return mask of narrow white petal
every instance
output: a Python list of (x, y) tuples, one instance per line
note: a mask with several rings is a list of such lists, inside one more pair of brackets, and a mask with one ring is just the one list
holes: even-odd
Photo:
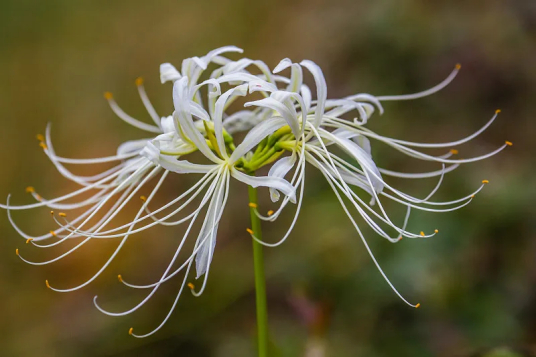
[(293, 115), (289, 109), (281, 102), (271, 97), (259, 100), (250, 102), (244, 104), (245, 107), (254, 106), (263, 107), (271, 109), (279, 113), (287, 122), (296, 138), (300, 137), (301, 132), (299, 123), (297, 117)]
[(169, 156), (161, 155), (159, 159), (159, 164), (165, 169), (173, 172), (182, 174), (187, 173), (207, 173), (217, 167), (217, 165), (209, 165), (197, 164), (184, 160), (176, 160), (176, 158)]
[(173, 98), (175, 109), (174, 116), (176, 116), (182, 129), (188, 137), (201, 152), (210, 160), (216, 163), (222, 162), (209, 148), (203, 136), (196, 127), (191, 116), (191, 107), (190, 105), (191, 101), (187, 94), (188, 90), (187, 86), (188, 84), (188, 77), (184, 77), (174, 83), (173, 92)]
[[(283, 158), (274, 163), (270, 169), (267, 177), (275, 177), (284, 178), (291, 169), (293, 168), (296, 161), (296, 155), (293, 155)], [(271, 199), (274, 203), (279, 200), (280, 196), (279, 192), (273, 188), (269, 188)]]
[(214, 128), (215, 134), (219, 149), (224, 158), (228, 158), (227, 152), (224, 139), (223, 132), (223, 114), (226, 104), (228, 100), (231, 95), (239, 96), (243, 96), (247, 94), (247, 89), (248, 85), (244, 84), (233, 88), (227, 91), (220, 96), (216, 102), (215, 107), (214, 118), (213, 116)]
[(182, 77), (178, 70), (172, 65), (169, 63), (164, 63), (160, 65), (160, 75), (161, 83), (164, 83), (169, 81), (174, 82)]
[(310, 71), (314, 78), (317, 89), (317, 106), (315, 112), (315, 119), (314, 124), (317, 128), (321, 123), (324, 112), (324, 108), (325, 102), (327, 98), (327, 85), (321, 69), (318, 65), (313, 62), (309, 60), (303, 60), (300, 64), (305, 67)]
[(295, 188), (287, 181), (281, 178), (277, 177), (270, 177), (266, 176), (262, 177), (251, 176), (243, 173), (234, 168), (233, 167), (231, 172), (233, 177), (238, 180), (246, 184), (255, 188), (261, 186), (275, 189), (281, 192), (285, 195), (289, 197), (292, 203), (296, 203), (296, 197)]

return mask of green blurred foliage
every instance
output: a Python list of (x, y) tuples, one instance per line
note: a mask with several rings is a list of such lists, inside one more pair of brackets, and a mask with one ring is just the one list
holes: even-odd
[[(162, 115), (172, 113), (171, 86), (159, 84), (158, 65), (167, 61), (179, 66), (181, 60), (230, 43), (245, 49), (246, 57), (264, 59), (272, 69), (281, 58), (312, 59), (323, 67), (331, 98), (357, 93), (394, 94), (419, 91), (440, 82), (459, 61), (463, 66), (459, 77), (441, 93), (418, 101), (385, 104), (386, 113), (370, 120), (370, 128), (385, 135), (417, 141), (451, 141), (469, 134), (485, 123), (497, 107), (503, 109), (499, 120), (484, 134), (458, 149), (465, 158), (492, 150), (506, 140), (514, 141), (514, 147), (487, 161), (463, 167), (448, 175), (437, 199), (458, 197), (474, 190), (482, 178), (492, 181), (471, 205), (449, 214), (414, 213), (409, 225), (414, 231), (440, 229), (440, 235), (430, 240), (409, 240), (393, 245), (364, 229), (378, 260), (399, 290), (411, 301), (423, 304), (419, 310), (410, 309), (393, 294), (374, 266), (323, 177), (313, 170), (308, 171), (305, 203), (295, 231), (283, 246), (266, 251), (270, 323), (277, 356), (303, 356), (315, 349), (329, 356), (528, 356), (536, 354), (536, 187), (534, 178), (536, 86), (536, 3), (532, 0), (488, 1), (283, 1), (257, 2), (241, 0), (201, 1), (132, 1), (0, 0), (0, 103), (2, 128), (0, 132), (0, 196), (12, 192), (15, 203), (29, 202), (23, 188), (33, 184), (46, 198), (70, 191), (75, 187), (61, 178), (36, 145), (34, 136), (52, 122), (56, 151), (70, 157), (93, 157), (111, 154), (120, 142), (144, 136), (114, 117), (101, 94), (110, 89), (122, 107), (134, 117), (149, 119), (137, 97), (133, 79), (141, 75), (154, 105)], [(91, 277), (115, 247), (115, 242), (96, 243), (55, 264), (42, 267), (27, 266), (13, 254), (17, 247), (33, 260), (45, 260), (60, 254), (65, 248), (45, 252), (24, 244), (3, 215), (0, 219), (0, 284), (0, 355), (11, 356), (251, 356), (255, 350), (255, 319), (251, 243), (245, 229), (248, 225), (247, 189), (234, 183), (228, 209), (221, 224), (216, 253), (207, 290), (199, 299), (185, 293), (167, 326), (153, 337), (137, 341), (126, 334), (130, 326), (141, 332), (158, 325), (173, 301), (179, 281), (169, 284), (141, 310), (125, 318), (103, 316), (91, 305), (94, 294), (105, 307), (118, 310), (133, 307), (145, 294), (127, 289), (117, 282), (116, 274), (145, 284), (158, 278), (179, 238), (181, 230), (158, 228), (134, 237), (111, 267), (93, 284), (75, 293), (61, 294), (45, 289), (44, 279), (66, 288)], [(415, 173), (432, 168), (394, 154), (392, 150), (376, 144), (372, 153), (381, 166)], [(54, 227), (46, 210), (17, 214), (15, 218), (31, 233), (45, 232)], [(400, 189), (423, 198), (436, 182), (393, 181)], [(291, 212), (278, 223), (264, 226), (266, 239), (280, 238), (291, 218)], [(163, 191), (170, 197), (183, 190), (192, 179), (179, 177)], [(396, 220), (402, 220), (404, 211), (394, 205), (387, 205)], [(265, 191), (263, 207), (270, 206)]]

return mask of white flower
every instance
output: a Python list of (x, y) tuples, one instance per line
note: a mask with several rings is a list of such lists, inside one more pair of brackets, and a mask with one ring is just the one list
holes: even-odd
[[(409, 303), (393, 286), (374, 257), (358, 225), (348, 209), (353, 208), (376, 233), (394, 244), (404, 237), (413, 238), (427, 238), (436, 235), (437, 230), (430, 234), (410, 232), (406, 230), (411, 208), (433, 212), (446, 212), (458, 209), (467, 205), (488, 181), (483, 180), (481, 185), (473, 192), (464, 197), (455, 200), (443, 202), (431, 201), (432, 196), (439, 189), (445, 173), (452, 171), (462, 164), (478, 161), (493, 156), (511, 144), (507, 142), (492, 152), (482, 156), (468, 159), (451, 159), (458, 150), (450, 149), (442, 156), (433, 156), (419, 151), (413, 148), (451, 148), (469, 141), (485, 130), (498, 117), (499, 109), (487, 124), (472, 135), (457, 141), (433, 144), (408, 142), (379, 135), (364, 127), (376, 108), (383, 114), (382, 102), (392, 100), (404, 100), (420, 98), (434, 93), (445, 87), (457, 74), (460, 65), (441, 83), (426, 91), (410, 95), (390, 96), (374, 96), (367, 94), (360, 94), (342, 99), (327, 100), (327, 89), (321, 69), (311, 61), (302, 61), (300, 65), (312, 72), (317, 88), (317, 98), (312, 108), (306, 111), (300, 94), (272, 96), (250, 104), (270, 107), (286, 118), (293, 133), (293, 139), (278, 142), (278, 147), (288, 150), (292, 155), (280, 159), (271, 168), (269, 176), (284, 178), (291, 170), (295, 169), (291, 182), (299, 192), (296, 214), (286, 234), (277, 243), (269, 243), (257, 240), (262, 244), (272, 247), (279, 245), (285, 241), (293, 229), (301, 207), (305, 180), (305, 161), (321, 171), (330, 185), (363, 242), (366, 249), (382, 275), (398, 296), (411, 307), (420, 306)], [(401, 173), (377, 167), (372, 157), (370, 139), (375, 139), (415, 159), (436, 162), (442, 167), (438, 170), (424, 173)], [(439, 181), (433, 191), (423, 199), (416, 198), (398, 190), (385, 181), (382, 175), (413, 179), (439, 177)], [(382, 198), (388, 198), (407, 207), (407, 214), (401, 227), (393, 222), (382, 205)], [(285, 59), (275, 68), (274, 72), (293, 66), (291, 83), (301, 83), (301, 73), (293, 69), (298, 66)], [(268, 217), (256, 212), (260, 218), (267, 221), (275, 221), (289, 201), (285, 198), (276, 212), (270, 211)], [(362, 189), (371, 195), (371, 201), (368, 205), (354, 191), (352, 187)], [(359, 118), (350, 121), (339, 117), (352, 110), (357, 110)], [(279, 194), (272, 188), (271, 195), (273, 201), (279, 200)], [(396, 231), (396, 236), (391, 236), (384, 227)], [(350, 201), (350, 207), (346, 204), (343, 197)], [(376, 203), (377, 209), (372, 208)]]
[[(119, 146), (116, 155), (93, 159), (72, 159), (57, 156), (51, 143), (49, 126), (44, 137), (39, 138), (46, 154), (62, 175), (82, 186), (79, 190), (54, 199), (44, 199), (31, 188), (27, 189), (38, 202), (30, 205), (13, 206), (8, 195), (7, 205), (3, 205), (14, 228), (27, 242), (42, 248), (57, 246), (70, 239), (81, 239), (78, 244), (52, 260), (41, 262), (30, 262), (17, 253), (22, 260), (35, 265), (44, 265), (60, 260), (95, 239), (111, 239), (119, 241), (115, 249), (100, 269), (88, 280), (73, 288), (60, 289), (45, 283), (52, 291), (67, 292), (82, 288), (97, 278), (115, 258), (131, 236), (158, 225), (173, 226), (187, 224), (186, 230), (169, 264), (156, 282), (146, 285), (132, 284), (119, 275), (119, 281), (132, 288), (149, 290), (147, 296), (135, 306), (123, 312), (110, 312), (99, 305), (95, 296), (94, 303), (99, 310), (111, 316), (122, 316), (137, 310), (155, 294), (161, 285), (180, 273), (184, 276), (173, 305), (160, 325), (148, 333), (140, 335), (129, 331), (134, 337), (146, 337), (158, 331), (170, 317), (186, 285), (198, 297), (205, 289), (216, 244), (219, 224), (229, 196), (229, 183), (232, 178), (252, 187), (268, 187), (272, 201), (281, 203), (276, 212), (270, 211), (267, 216), (260, 214), (255, 205), (251, 205), (260, 218), (267, 221), (275, 221), (289, 202), (296, 203), (296, 212), (289, 228), (280, 241), (273, 243), (260, 242), (269, 246), (277, 246), (287, 239), (296, 223), (303, 200), (306, 166), (310, 165), (320, 170), (333, 190), (381, 274), (396, 293), (410, 306), (417, 307), (404, 299), (387, 278), (374, 257), (350, 210), (354, 209), (376, 233), (394, 243), (404, 237), (413, 238), (430, 237), (438, 233), (410, 232), (406, 228), (411, 208), (441, 213), (466, 206), (482, 188), (484, 183), (470, 195), (448, 202), (430, 201), (442, 183), (444, 175), (460, 165), (490, 157), (512, 143), (507, 142), (492, 153), (477, 158), (453, 160), (454, 148), (440, 156), (432, 156), (415, 148), (450, 148), (469, 141), (487, 128), (497, 116), (498, 111), (483, 128), (466, 138), (453, 142), (434, 144), (415, 143), (381, 136), (364, 127), (376, 111), (383, 113), (382, 102), (420, 98), (439, 91), (451, 81), (458, 71), (458, 66), (445, 81), (427, 91), (411, 95), (395, 96), (376, 96), (360, 94), (339, 99), (328, 99), (326, 82), (320, 68), (308, 59), (296, 64), (285, 58), (277, 65), (272, 73), (264, 62), (245, 58), (233, 61), (221, 55), (228, 52), (243, 52), (238, 47), (228, 46), (209, 52), (206, 56), (184, 59), (180, 72), (168, 62), (160, 66), (160, 82), (173, 82), (172, 97), (175, 109), (172, 115), (160, 117), (149, 100), (141, 79), (136, 80), (140, 96), (154, 124), (147, 124), (128, 115), (117, 104), (109, 92), (105, 96), (116, 115), (129, 124), (150, 133), (149, 138), (127, 142)], [(435, 171), (423, 173), (401, 173), (378, 167), (372, 157), (371, 139), (389, 146), (413, 158), (436, 163), (442, 167)], [(48, 207), (54, 210), (84, 210), (72, 219), (62, 212), (52, 215), (59, 228), (52, 232), (32, 237), (17, 226), (12, 217), (12, 211), (39, 208)], [(158, 208), (149, 207), (170, 173), (183, 174), (200, 174), (201, 178), (190, 188)], [(384, 175), (413, 179), (439, 177), (438, 184), (423, 200), (401, 192), (384, 180)], [(151, 180), (156, 182), (130, 222), (112, 228), (115, 218)], [(65, 165), (99, 164), (118, 161), (113, 168), (93, 176), (79, 176), (67, 169)], [(381, 204), (386, 197), (407, 207), (407, 214), (401, 227), (393, 222)], [(258, 93), (264, 98), (247, 102), (241, 110), (229, 114), (229, 106), (239, 98)], [(194, 248), (178, 268), (174, 268), (187, 239), (192, 235), (196, 236)], [(304, 69), (313, 76), (316, 89), (316, 100), (312, 99), (311, 89), (303, 83)], [(197, 279), (203, 277), (200, 289), (187, 282), (194, 261)], [(203, 163), (190, 162), (188, 156), (197, 150), (205, 157)], [(247, 130), (244, 140), (236, 147), (232, 134)], [(258, 168), (272, 164), (267, 177), (254, 176)], [(372, 197), (369, 203), (363, 201), (353, 188), (364, 190)], [(208, 66), (216, 66), (206, 80), (199, 81)], [(342, 115), (355, 110), (358, 116), (352, 120), (343, 119)], [(198, 232), (191, 232), (197, 219), (204, 221)], [(91, 197), (71, 201), (91, 191)], [(288, 68), (290, 73), (287, 77), (279, 74)], [(255, 232), (248, 230), (255, 240)], [(43, 242), (53, 238), (53, 243)], [(289, 181), (284, 178), (292, 173)]]
[[(174, 115), (160, 118), (152, 106), (144, 90), (141, 78), (136, 81), (143, 102), (156, 125), (149, 125), (130, 116), (121, 109), (108, 92), (105, 96), (114, 112), (127, 123), (157, 135), (152, 138), (127, 142), (119, 146), (117, 156), (85, 160), (61, 158), (55, 154), (50, 139), (50, 126), (43, 144), (45, 152), (63, 175), (84, 187), (67, 195), (53, 199), (44, 199), (30, 189), (39, 202), (31, 205), (11, 206), (9, 198), (6, 207), (10, 220), (17, 231), (35, 246), (45, 248), (59, 245), (69, 239), (83, 238), (78, 244), (52, 260), (41, 262), (31, 262), (17, 253), (22, 260), (35, 265), (49, 264), (70, 255), (93, 239), (118, 239), (118, 245), (103, 266), (88, 280), (73, 288), (58, 288), (45, 281), (48, 288), (60, 292), (68, 292), (84, 287), (97, 278), (115, 258), (131, 236), (157, 225), (177, 225), (188, 222), (186, 233), (168, 267), (158, 282), (149, 286), (139, 286), (127, 283), (120, 276), (120, 280), (130, 287), (150, 289), (147, 297), (132, 309), (120, 313), (108, 312), (94, 301), (99, 310), (110, 315), (123, 315), (136, 310), (155, 294), (160, 285), (179, 273), (184, 272), (184, 279), (177, 297), (177, 301), (187, 280), (191, 266), (195, 260), (197, 277), (205, 276), (198, 292), (191, 286), (194, 295), (200, 295), (205, 288), (215, 247), (218, 227), (229, 193), (229, 181), (231, 177), (253, 187), (266, 186), (284, 193), (291, 201), (295, 201), (294, 187), (282, 178), (251, 176), (235, 166), (244, 161), (244, 156), (264, 138), (287, 124), (284, 119), (275, 117), (261, 122), (249, 132), (241, 144), (235, 147), (230, 136), (223, 128), (224, 112), (228, 104), (239, 96), (246, 95), (250, 86), (249, 82), (259, 85), (263, 80), (246, 72), (230, 73), (196, 84), (197, 80), (207, 66), (212, 61), (227, 63), (220, 55), (227, 51), (240, 51), (233, 46), (210, 52), (206, 57), (183, 60), (182, 75), (169, 65), (161, 67), (161, 79), (174, 81), (173, 98), (175, 108)], [(83, 213), (71, 220), (66, 213), (52, 214), (60, 228), (41, 236), (30, 236), (16, 226), (11, 216), (11, 211), (35, 208), (45, 206), (57, 210), (84, 209)], [(203, 174), (202, 178), (190, 189), (157, 209), (151, 210), (149, 206), (170, 172), (182, 174)], [(158, 178), (149, 196), (143, 197), (143, 203), (130, 223), (111, 228), (115, 218), (153, 178)], [(76, 176), (65, 168), (62, 164), (89, 164), (115, 161), (121, 161), (117, 166), (98, 175), (90, 177)], [(202, 227), (197, 235), (195, 248), (179, 269), (170, 271), (192, 230), (194, 223), (202, 213), (206, 209)], [(198, 150), (213, 164), (198, 164), (182, 160), (183, 156)], [(201, 104), (200, 90), (207, 86), (210, 106), (208, 112)], [(179, 217), (196, 198), (200, 198), (199, 206), (185, 217)], [(73, 203), (65, 202), (88, 192), (96, 191), (92, 197)], [(225, 83), (240, 83), (221, 94), (220, 85)], [(139, 337), (147, 336), (157, 331), (167, 320), (175, 305), (159, 327), (146, 335), (133, 335)], [(59, 239), (53, 242), (44, 244), (40, 242), (54, 237)], [(111, 203), (112, 208), (104, 208)]]

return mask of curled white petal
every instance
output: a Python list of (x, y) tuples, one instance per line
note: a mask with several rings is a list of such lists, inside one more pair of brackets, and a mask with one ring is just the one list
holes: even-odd
[(160, 65), (160, 75), (161, 83), (164, 83), (169, 81), (174, 82), (182, 77), (178, 70), (172, 65), (169, 63), (164, 63)]
[(288, 196), (292, 203), (296, 203), (296, 197), (295, 188), (287, 181), (281, 178), (277, 177), (271, 177), (265, 176), (263, 177), (251, 176), (243, 173), (232, 167), (231, 173), (234, 178), (246, 184), (255, 188), (261, 186), (275, 189), (281, 192), (286, 196)]
[[(283, 158), (277, 161), (269, 170), (268, 177), (275, 177), (284, 178), (291, 169), (293, 168), (296, 161), (296, 155), (293, 155)], [(280, 196), (279, 192), (273, 188), (269, 188), (271, 199), (274, 203), (279, 200)]]

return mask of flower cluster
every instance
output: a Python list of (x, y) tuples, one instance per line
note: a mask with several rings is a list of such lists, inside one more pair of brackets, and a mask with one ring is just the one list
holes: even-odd
[[(183, 277), (175, 301), (162, 323), (144, 335), (130, 334), (137, 337), (149, 336), (161, 328), (169, 318), (186, 285), (196, 297), (205, 289), (216, 244), (219, 223), (228, 200), (230, 180), (234, 179), (253, 187), (268, 187), (272, 202), (279, 202), (278, 208), (263, 215), (253, 202), (249, 205), (262, 220), (274, 222), (289, 203), (297, 207), (289, 230), (275, 243), (260, 241), (252, 230), (247, 229), (254, 239), (267, 246), (276, 246), (285, 241), (293, 229), (302, 205), (305, 182), (306, 166), (315, 167), (325, 177), (381, 274), (398, 296), (410, 306), (419, 307), (406, 301), (390, 282), (375, 259), (351, 211), (355, 210), (378, 235), (394, 243), (403, 238), (428, 238), (438, 233), (410, 232), (406, 227), (412, 209), (439, 212), (456, 210), (468, 204), (487, 182), (486, 180), (473, 192), (456, 200), (441, 202), (430, 200), (443, 181), (444, 175), (460, 165), (488, 158), (512, 144), (508, 141), (487, 155), (466, 159), (452, 159), (456, 152), (453, 147), (469, 141), (484, 131), (496, 118), (499, 111), (477, 132), (457, 141), (431, 144), (405, 141), (380, 135), (365, 127), (376, 112), (383, 114), (382, 102), (416, 99), (438, 92), (451, 82), (460, 69), (459, 64), (444, 81), (431, 89), (411, 95), (383, 96), (359, 94), (339, 99), (328, 99), (326, 83), (320, 67), (308, 59), (297, 63), (285, 58), (272, 70), (262, 61), (245, 58), (233, 61), (223, 54), (243, 51), (233, 45), (209, 52), (206, 56), (184, 59), (180, 72), (168, 62), (160, 66), (161, 83), (172, 82), (174, 113), (160, 118), (147, 96), (140, 78), (136, 82), (141, 99), (154, 123), (148, 124), (131, 117), (119, 107), (110, 93), (104, 94), (111, 108), (120, 119), (151, 134), (151, 138), (122, 143), (114, 156), (91, 159), (72, 159), (57, 155), (52, 145), (49, 125), (44, 136), (37, 136), (45, 153), (64, 177), (80, 185), (80, 189), (60, 197), (48, 199), (36, 193), (31, 186), (27, 190), (38, 202), (27, 205), (11, 205), (9, 195), (5, 206), (11, 224), (26, 241), (40, 248), (57, 246), (71, 239), (78, 243), (51, 261), (32, 262), (17, 254), (25, 262), (36, 265), (53, 263), (73, 253), (94, 239), (112, 239), (118, 242), (115, 250), (104, 264), (90, 279), (73, 288), (58, 288), (46, 282), (47, 287), (57, 292), (68, 292), (82, 288), (97, 278), (117, 256), (129, 237), (157, 225), (173, 226), (185, 224), (187, 228), (168, 266), (156, 282), (146, 285), (131, 284), (118, 275), (119, 281), (129, 287), (148, 290), (147, 296), (135, 306), (124, 312), (110, 312), (99, 305), (95, 296), (94, 302), (99, 311), (112, 316), (126, 315), (140, 308), (156, 293), (160, 286), (180, 273)], [(437, 163), (437, 171), (419, 173), (403, 173), (380, 168), (375, 164), (371, 152), (371, 139), (383, 143), (412, 158)], [(29, 235), (16, 225), (11, 212), (49, 206), (59, 228), (37, 237)], [(201, 174), (200, 179), (190, 188), (160, 207), (150, 207), (155, 196), (170, 173), (183, 174)], [(413, 197), (390, 185), (386, 176), (414, 179), (438, 178), (437, 186), (424, 198)], [(151, 190), (132, 219), (124, 225), (114, 224), (116, 216), (138, 197), (141, 189), (150, 184)], [(117, 166), (93, 176), (78, 176), (69, 170), (66, 165), (90, 165), (117, 161)], [(407, 207), (407, 214), (401, 225), (392, 221), (381, 202), (387, 198)], [(195, 235), (195, 244), (187, 259), (178, 264), (179, 255), (191, 235)], [(199, 289), (187, 281), (195, 261), (196, 278), (202, 278)], [(445, 154), (436, 157), (420, 150), (444, 147)], [(231, 112), (231, 104), (243, 97), (243, 110)], [(257, 169), (270, 164), (268, 176), (254, 176)], [(314, 80), (314, 92), (304, 82), (304, 73)], [(247, 133), (237, 146), (232, 136), (239, 132)], [(195, 152), (200, 152), (203, 162), (192, 162), (191, 156)], [(366, 203), (355, 190), (365, 191), (371, 199)], [(202, 220), (201, 228), (194, 234), (193, 227), (196, 220)], [(72, 218), (64, 212), (69, 210), (83, 211)], [(210, 74), (206, 72), (209, 67), (214, 68)], [(199, 204), (192, 210), (193, 201)]]

